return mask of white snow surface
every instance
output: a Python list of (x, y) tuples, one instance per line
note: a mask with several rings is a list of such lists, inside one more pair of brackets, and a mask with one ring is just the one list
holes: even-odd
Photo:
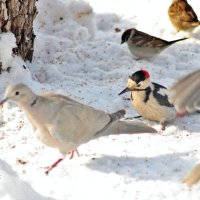
[[(34, 51), (34, 58), (32, 63), (24, 63), (18, 56), (12, 56), (12, 48), (16, 46), (15, 39), (11, 33), (1, 34), (0, 39), (0, 58), (3, 70), (0, 76), (0, 96), (2, 100), (7, 83), (26, 82), (35, 92), (52, 91), (67, 95), (74, 99), (90, 106), (110, 112), (125, 108), (127, 112), (126, 117), (132, 117), (137, 115), (131, 105), (130, 101), (126, 101), (118, 94), (126, 85), (128, 76), (141, 68), (146, 69), (150, 72), (152, 81), (168, 87), (174, 83), (180, 77), (200, 67), (199, 61), (200, 55), (200, 28), (196, 28), (191, 35), (183, 32), (177, 33), (168, 19), (167, 10), (172, 0), (157, 1), (153, 0), (90, 0), (86, 1), (78, 0), (41, 0), (37, 2), (38, 14), (34, 22), (34, 29), (36, 36)], [(145, 134), (110, 136), (91, 141), (79, 147), (80, 157), (76, 156), (71, 160), (67, 158), (46, 177), (45, 172), (45, 167), (51, 164), (60, 157), (59, 152), (43, 145), (36, 137), (28, 121), (25, 116), (16, 105), (8, 104), (0, 112), (0, 200), (76, 200), (80, 199), (95, 200), (109, 199), (126, 200), (139, 199), (137, 200), (185, 199), (200, 200), (200, 183), (190, 189), (181, 182), (186, 173), (200, 161), (200, 114), (195, 114), (176, 119), (173, 123), (167, 126), (166, 130), (155, 135)], [(189, 39), (175, 44), (167, 49), (154, 59), (149, 61), (141, 60), (134, 60), (126, 45), (120, 45), (120, 39), (124, 30), (131, 27), (168, 40), (177, 39), (183, 37), (190, 37)], [(200, 1), (190, 0), (189, 2), (200, 17)], [(141, 119), (158, 130), (160, 130), (160, 126), (156, 123)], [(116, 32), (116, 28), (122, 31)], [(129, 93), (123, 97), (129, 97)]]

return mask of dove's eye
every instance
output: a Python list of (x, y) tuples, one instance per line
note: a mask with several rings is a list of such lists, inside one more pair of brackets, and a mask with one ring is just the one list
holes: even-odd
[(15, 95), (19, 95), (19, 91), (17, 91), (16, 90)]

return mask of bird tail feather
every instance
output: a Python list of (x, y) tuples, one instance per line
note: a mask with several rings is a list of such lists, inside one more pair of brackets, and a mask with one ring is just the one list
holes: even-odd
[(183, 38), (175, 40), (169, 42), (169, 44), (171, 44), (184, 40), (189, 39), (187, 38)]
[(147, 133), (157, 133), (157, 131), (153, 128), (141, 122), (137, 121), (128, 121), (130, 122), (122, 121), (118, 121), (116, 122), (115, 122), (109, 127), (105, 130), (99, 134), (97, 135), (99, 136), (95, 135), (98, 137), (110, 135), (125, 134), (130, 134)]

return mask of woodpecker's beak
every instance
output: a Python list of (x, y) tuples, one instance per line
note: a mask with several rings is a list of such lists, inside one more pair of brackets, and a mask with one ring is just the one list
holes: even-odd
[(1, 106), (9, 99), (7, 98), (3, 99), (0, 103), (0, 107)]
[(121, 95), (125, 93), (130, 91), (131, 90), (127, 87), (117, 95)]

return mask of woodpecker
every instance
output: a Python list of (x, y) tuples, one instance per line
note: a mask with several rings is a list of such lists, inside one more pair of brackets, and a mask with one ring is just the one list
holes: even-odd
[(156, 83), (150, 81), (150, 74), (145, 70), (141, 70), (134, 73), (130, 76), (129, 75), (127, 87), (121, 92), (118, 94), (120, 95), (130, 91), (131, 93), (131, 101), (134, 108), (143, 118), (150, 120), (155, 121), (160, 123), (162, 127), (162, 130), (164, 130), (167, 123), (175, 119), (176, 117), (176, 111), (173, 105), (168, 100), (168, 89), (165, 87)]

